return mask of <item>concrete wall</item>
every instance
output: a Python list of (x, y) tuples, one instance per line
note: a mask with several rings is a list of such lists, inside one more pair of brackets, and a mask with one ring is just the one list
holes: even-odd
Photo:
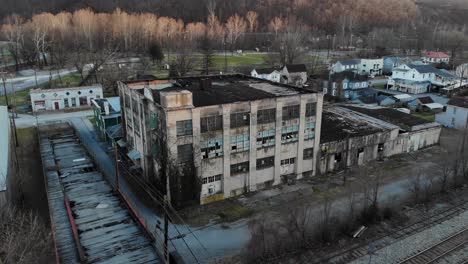
[[(95, 98), (103, 98), (103, 94), (102, 87), (93, 86), (91, 87), (68, 88), (52, 89), (45, 89), (31, 90), (30, 95), (32, 108), (33, 112), (39, 111), (43, 111), (56, 110), (84, 106), (92, 106), (91, 100)], [(85, 98), (86, 103), (84, 104), (80, 103), (80, 98)], [(75, 100), (75, 106), (73, 106), (73, 100)], [(65, 104), (68, 100), (68, 106)]]
[(450, 105), (447, 105), (446, 111), (441, 113), (436, 114), (436, 118), (435, 121), (447, 127), (456, 129), (463, 130), (466, 128), (466, 124), (468, 119), (468, 109), (463, 108)]

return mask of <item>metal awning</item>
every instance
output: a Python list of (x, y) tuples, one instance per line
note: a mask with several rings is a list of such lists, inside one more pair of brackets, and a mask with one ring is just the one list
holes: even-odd
[(140, 159), (141, 157), (140, 152), (135, 149), (133, 149), (129, 152), (128, 152), (127, 156), (131, 159), (135, 161)]

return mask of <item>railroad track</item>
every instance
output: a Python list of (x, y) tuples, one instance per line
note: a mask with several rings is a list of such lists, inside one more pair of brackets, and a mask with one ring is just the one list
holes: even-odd
[(459, 249), (468, 244), (468, 228), (467, 228), (447, 238), (431, 247), (426, 249), (399, 262), (399, 264), (427, 264), (434, 263), (441, 258), (449, 254), (454, 251)]
[(372, 243), (375, 250), (378, 250), (390, 245), (433, 226), (441, 223), (458, 215), (463, 212), (468, 210), (468, 200), (462, 200), (456, 202), (453, 206), (434, 213), (431, 217), (425, 218), (409, 225), (399, 228), (382, 229), (380, 233), (385, 233), (385, 235), (369, 240), (364, 241), (354, 246), (342, 250), (326, 256), (320, 257), (315, 256), (316, 261), (312, 263), (325, 263), (342, 264), (347, 263), (364, 256), (368, 254), (369, 243)]

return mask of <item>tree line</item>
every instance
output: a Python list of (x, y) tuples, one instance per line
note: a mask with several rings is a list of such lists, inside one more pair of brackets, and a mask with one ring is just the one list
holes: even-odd
[[(118, 8), (110, 12), (97, 12), (90, 8), (80, 9), (73, 12), (64, 11), (57, 13), (44, 12), (33, 15), (29, 18), (14, 14), (5, 18), (1, 27), (1, 38), (8, 41), (9, 50), (16, 62), (20, 61), (31, 64), (44, 64), (65, 65), (74, 54), (93, 53), (108, 51), (141, 53), (147, 52), (156, 44), (164, 48), (167, 52), (184, 50), (187, 46), (193, 49), (199, 49), (199, 43), (202, 38), (208, 38), (212, 48), (221, 50), (254, 49), (280, 52), (281, 62), (292, 62), (305, 47), (336, 49), (352, 47), (397, 49), (403, 53), (409, 50), (418, 50), (435, 48), (448, 50), (454, 53), (464, 48), (467, 28), (464, 26), (424, 21), (416, 4), (411, 0), (345, 0), (341, 1), (295, 0), (229, 1), (238, 3), (231, 7), (223, 0), (205, 0), (197, 7), (204, 10), (185, 20), (176, 17), (160, 16), (155, 13), (145, 12), (130, 13)], [(166, 1), (159, 1), (159, 9), (172, 5)], [(189, 9), (193, 5), (186, 2)], [(236, 9), (241, 12), (233, 13)]]

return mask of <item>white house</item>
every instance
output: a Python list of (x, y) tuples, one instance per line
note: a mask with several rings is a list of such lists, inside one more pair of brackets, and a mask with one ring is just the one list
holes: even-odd
[(360, 60), (358, 59), (350, 59), (348, 60), (344, 60), (338, 61), (331, 66), (330, 72), (331, 74), (338, 73), (346, 71), (350, 71), (357, 72), (360, 64)]
[(364, 75), (370, 75), (374, 76), (378, 75), (382, 75), (383, 70), (384, 60), (383, 58), (378, 58), (376, 59), (360, 59), (360, 62), (358, 66), (358, 73)]
[(449, 100), (447, 104), (445, 112), (437, 113), (435, 121), (447, 127), (463, 130), (467, 127), (468, 115), (468, 99), (464, 98), (458, 98), (456, 97)]
[(438, 69), (430, 65), (418, 63), (412, 63), (399, 66), (393, 69), (392, 76), (387, 84), (392, 85), (391, 89), (407, 93), (416, 94), (431, 92), (432, 89), (436, 89), (454, 84), (456, 77), (447, 71)]
[(443, 52), (428, 52), (424, 54), (423, 55), (421, 59), (421, 60), (426, 63), (444, 63), (448, 64), (450, 59), (450, 56)]
[(251, 72), (251, 76), (254, 77), (279, 83), (281, 80), (281, 73), (280, 71), (273, 68), (265, 68), (261, 69), (253, 69)]
[(94, 86), (73, 87), (67, 88), (45, 89), (34, 89), (30, 91), (30, 95), (32, 108), (33, 112), (41, 111), (45, 111), (56, 110), (80, 107), (87, 106), (91, 106), (91, 100), (103, 98), (103, 91), (101, 85), (92, 85)]
[(301, 86), (305, 84), (306, 83), (308, 78), (307, 73), (307, 69), (305, 65), (303, 64), (290, 64), (283, 66), (283, 67), (281, 71), (281, 82), (283, 83), (297, 85)]

